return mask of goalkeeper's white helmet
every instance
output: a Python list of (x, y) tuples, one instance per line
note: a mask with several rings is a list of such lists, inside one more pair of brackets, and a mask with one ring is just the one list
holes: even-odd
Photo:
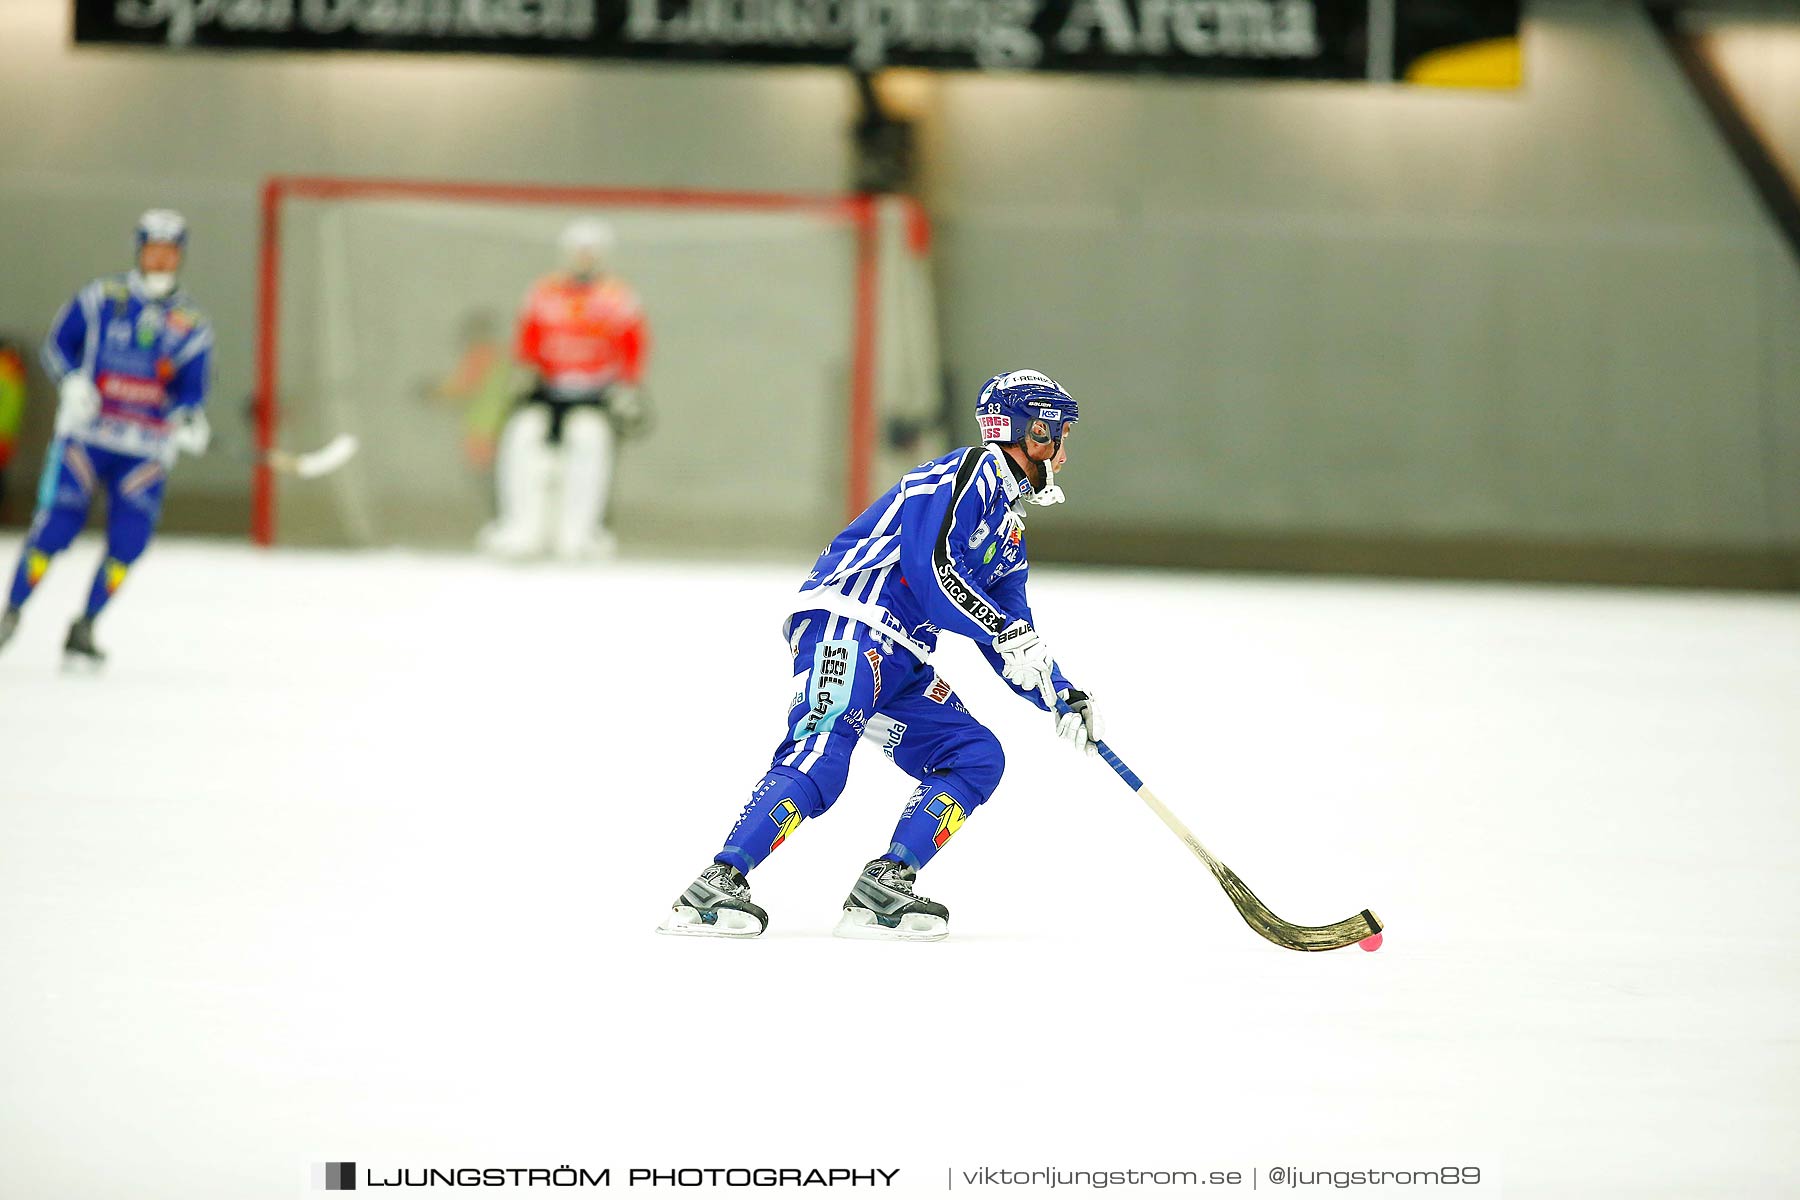
[(565, 267), (577, 276), (592, 276), (606, 265), (616, 241), (612, 227), (600, 219), (586, 218), (574, 222), (565, 227), (559, 239), (559, 247)]

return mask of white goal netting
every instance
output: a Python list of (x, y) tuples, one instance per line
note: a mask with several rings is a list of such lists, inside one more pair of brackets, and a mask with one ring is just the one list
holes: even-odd
[(493, 482), (482, 451), (529, 377), (510, 360), (517, 309), (532, 281), (555, 268), (557, 235), (571, 220), (598, 215), (617, 232), (612, 268), (638, 291), (653, 339), (644, 388), (654, 417), (648, 432), (623, 446), (612, 494), (613, 526), (624, 543), (697, 551), (813, 546), (836, 529), (847, 507), (858, 366), (871, 403), (864, 448), (876, 492), (889, 472), (936, 447), (884, 454), (882, 433), (896, 422), (927, 425), (939, 402), (940, 377), (929, 274), (914, 213), (895, 200), (873, 207), (874, 305), (858, 305), (859, 235), (852, 207), (647, 202), (576, 204), (379, 195), (308, 196), (301, 192), (281, 205), (274, 379), (281, 446), (306, 450), (343, 431), (358, 437), (362, 451), (348, 467), (324, 480), (280, 486), (274, 532), (283, 543), (468, 547), (493, 511)]

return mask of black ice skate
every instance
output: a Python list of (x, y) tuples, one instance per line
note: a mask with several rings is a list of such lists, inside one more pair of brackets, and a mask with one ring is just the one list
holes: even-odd
[(0, 616), (0, 649), (4, 648), (16, 631), (20, 620), (20, 609), (9, 606)]
[(93, 618), (84, 616), (71, 624), (64, 648), (64, 668), (87, 668), (96, 669), (104, 664), (106, 656), (96, 645), (93, 635), (94, 623)]
[(747, 938), (760, 935), (768, 925), (766, 912), (751, 902), (750, 888), (743, 874), (731, 866), (715, 863), (707, 867), (673, 904), (671, 913), (658, 928), (659, 932), (668, 934)]
[(842, 916), (834, 932), (834, 936), (876, 940), (940, 940), (948, 936), (948, 907), (913, 893), (915, 872), (906, 866), (884, 859), (876, 859), (867, 864), (844, 903)]

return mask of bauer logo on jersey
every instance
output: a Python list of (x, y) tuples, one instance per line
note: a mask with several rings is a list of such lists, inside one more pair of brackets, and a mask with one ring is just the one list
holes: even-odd
[(798, 827), (802, 820), (802, 815), (792, 799), (784, 799), (776, 807), (771, 815), (777, 826), (777, 833), (769, 848), (771, 853), (782, 844)]
[(927, 814), (938, 819), (938, 827), (933, 837), (933, 844), (941, 848), (963, 825), (966, 815), (964, 809), (949, 794), (939, 792), (927, 802), (925, 808)]
[(982, 441), (1006, 442), (1011, 440), (1011, 421), (1006, 415), (981, 415), (979, 419)]

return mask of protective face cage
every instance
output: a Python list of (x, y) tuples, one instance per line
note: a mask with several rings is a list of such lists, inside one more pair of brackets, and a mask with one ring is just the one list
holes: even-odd
[(1054, 450), (1059, 451), (1062, 443), (1072, 431), (1075, 420), (1049, 421), (1041, 417), (1034, 417), (1027, 424), (1024, 441), (1032, 445), (1050, 445)]

